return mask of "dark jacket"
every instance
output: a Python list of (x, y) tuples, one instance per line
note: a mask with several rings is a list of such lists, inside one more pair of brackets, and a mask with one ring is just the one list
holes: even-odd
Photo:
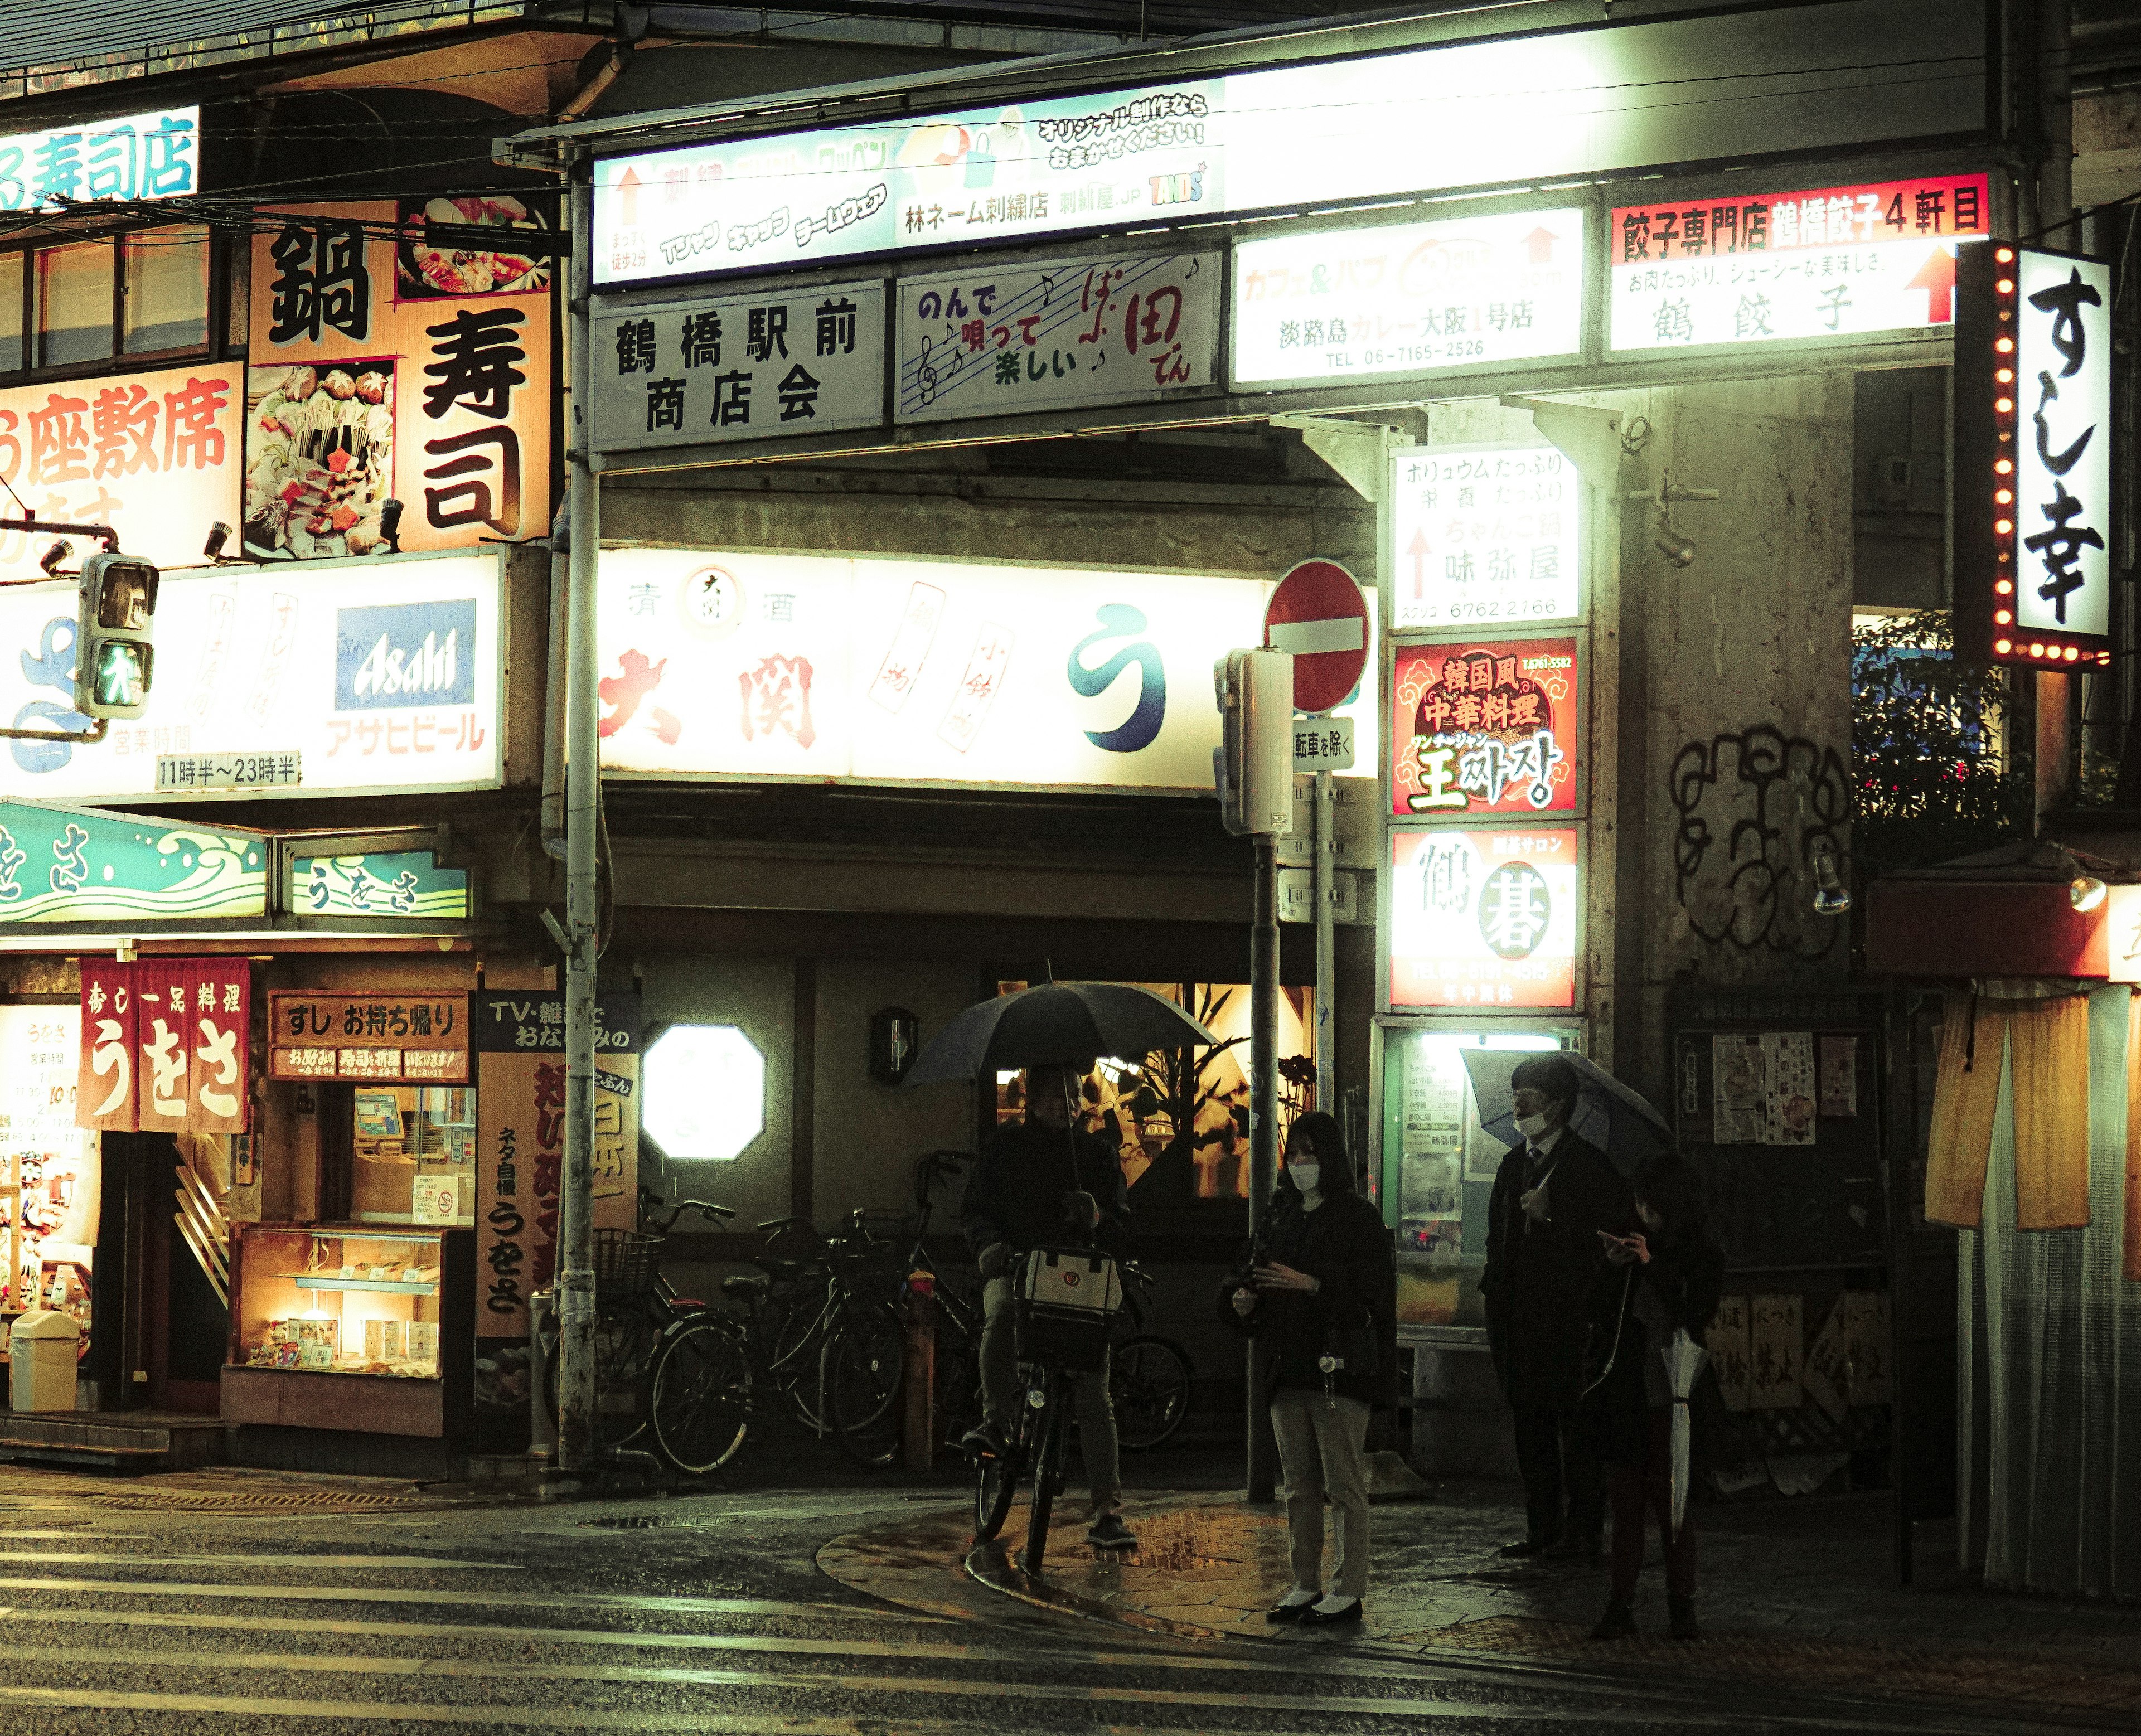
[(1506, 1398), (1516, 1408), (1571, 1409), (1579, 1402), (1593, 1287), (1607, 1266), (1598, 1232), (1621, 1229), (1633, 1214), (1632, 1191), (1602, 1152), (1564, 1128), (1547, 1162), (1548, 1222), (1533, 1222), (1518, 1204), (1528, 1185), (1527, 1147), (1513, 1147), (1499, 1167), (1489, 1201), (1487, 1261), (1480, 1284), (1496, 1371)]
[(1648, 1236), (1649, 1262), (1607, 1267), (1594, 1287), (1582, 1421), (1593, 1452), (1606, 1463), (1641, 1463), (1648, 1455), (1649, 1414), (1654, 1399), (1645, 1378), (1652, 1354), (1646, 1316), (1657, 1316), (1686, 1331), (1700, 1345), (1722, 1296), (1725, 1257), (1700, 1220), (1685, 1232), (1664, 1239)]
[(1030, 1119), (1000, 1129), (985, 1145), (968, 1178), (959, 1212), (963, 1235), (977, 1257), (993, 1243), (1007, 1242), (1015, 1251), (1077, 1245), (1077, 1237), (1065, 1215), (1062, 1196), (1075, 1188), (1091, 1193), (1100, 1211), (1100, 1245), (1120, 1258), (1127, 1255), (1129, 1208), (1117, 1152), (1103, 1139), (1081, 1129), (1052, 1129)]
[(1395, 1322), (1395, 1255), (1388, 1232), (1376, 1207), (1355, 1194), (1334, 1194), (1309, 1212), (1290, 1188), (1280, 1198), (1264, 1241), (1265, 1260), (1308, 1273), (1322, 1281), (1318, 1291), (1262, 1291), (1246, 1320), (1232, 1306), (1232, 1296), (1243, 1285), (1238, 1275), (1222, 1286), (1217, 1301), (1221, 1320), (1255, 1339), (1258, 1370), (1267, 1399), (1290, 1389), (1322, 1394), (1326, 1389), (1318, 1362), (1328, 1347), (1350, 1365), (1331, 1377), (1330, 1392), (1384, 1409), (1395, 1403), (1395, 1361), (1390, 1352)]

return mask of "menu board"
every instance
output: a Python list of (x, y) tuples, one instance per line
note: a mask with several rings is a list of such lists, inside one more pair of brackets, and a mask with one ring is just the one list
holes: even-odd
[(75, 1126), (81, 1019), (79, 1005), (15, 1005), (0, 1010), (0, 1202), (1, 1312), (50, 1306), (62, 1309), (81, 1321), (86, 1343), (90, 1318), (89, 1280), (101, 1206), (98, 1135)]

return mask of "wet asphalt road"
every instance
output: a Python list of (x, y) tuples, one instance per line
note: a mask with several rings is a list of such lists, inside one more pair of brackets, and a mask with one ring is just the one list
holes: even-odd
[(1845, 1715), (1776, 1694), (1690, 1695), (1502, 1667), (1424, 1669), (1410, 1663), (1194, 1649), (1009, 1605), (986, 1625), (891, 1610), (829, 1580), (814, 1564), (817, 1546), (838, 1534), (942, 1505), (942, 1494), (819, 1491), (480, 1510), (253, 1517), (78, 1512), (60, 1503), (0, 1512), (0, 1727), (4, 1735), (288, 1732), (337, 1736), (445, 1729), (760, 1733), (1213, 1733), (1590, 1732), (1898, 1729), (1892, 1713)]

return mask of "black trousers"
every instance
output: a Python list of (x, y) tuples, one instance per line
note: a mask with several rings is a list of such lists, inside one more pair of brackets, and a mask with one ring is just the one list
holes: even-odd
[(1583, 1440), (1576, 1409), (1519, 1407), (1514, 1409), (1514, 1445), (1526, 1494), (1528, 1537), (1536, 1542), (1548, 1542), (1567, 1538), (1596, 1547), (1602, 1540), (1606, 1487), (1602, 1468)]

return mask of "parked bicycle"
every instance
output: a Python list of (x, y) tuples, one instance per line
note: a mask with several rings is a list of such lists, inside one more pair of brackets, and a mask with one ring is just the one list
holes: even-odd
[[(1124, 1261), (1120, 1268), (1125, 1284), (1125, 1303), (1110, 1359), (1110, 1389), (1120, 1448), (1127, 1451), (1149, 1451), (1163, 1444), (1179, 1430), (1189, 1410), (1195, 1375), (1189, 1354), (1179, 1342), (1161, 1334), (1139, 1330), (1145, 1319), (1154, 1280), (1134, 1261)], [(1120, 1332), (1124, 1325), (1134, 1330)]]

